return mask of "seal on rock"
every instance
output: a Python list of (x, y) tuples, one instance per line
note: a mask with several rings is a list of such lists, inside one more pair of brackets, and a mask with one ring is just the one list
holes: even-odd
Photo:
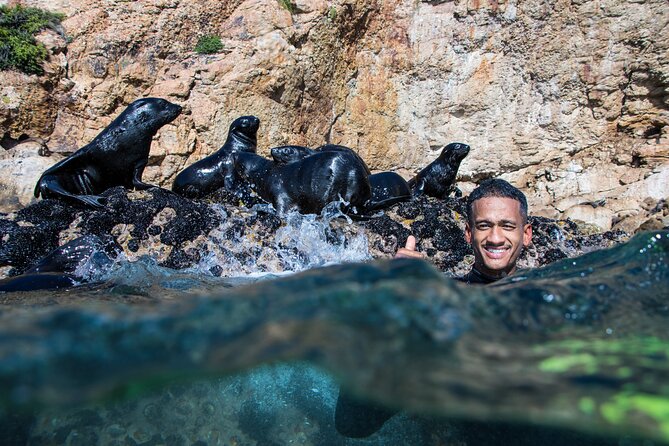
[(308, 147), (292, 145), (287, 145), (271, 148), (270, 151), (271, 155), (275, 163), (281, 164), (285, 164), (301, 160), (316, 153), (315, 150)]
[(355, 157), (364, 167), (369, 176), (369, 180), (371, 189), (371, 198), (365, 207), (364, 212), (370, 212), (375, 211), (399, 202), (410, 199), (412, 195), (409, 187), (407, 181), (398, 174), (391, 172), (383, 172), (375, 174), (370, 174), (370, 170), (359, 155), (353, 150), (345, 146), (330, 144), (319, 146), (316, 150), (307, 147), (291, 145), (272, 148), (271, 153), (272, 157), (276, 163), (283, 164), (298, 161), (314, 154), (326, 152), (337, 152), (348, 153)]
[(111, 235), (98, 236), (89, 234), (75, 239), (57, 248), (49, 253), (34, 266), (18, 276), (0, 280), (0, 291), (10, 292), (65, 288), (81, 284), (111, 265), (113, 260), (123, 251)]
[(271, 149), (271, 155), (275, 162), (280, 163), (287, 163), (296, 161), (319, 152), (333, 151), (331, 152), (347, 152), (355, 156), (364, 167), (369, 175), (371, 172), (363, 159), (352, 149), (346, 146), (331, 144), (325, 144), (313, 149), (302, 146), (291, 145), (276, 147)]
[(460, 143), (452, 143), (445, 146), (438, 158), (423, 169), (413, 178), (408, 183), (414, 196), (423, 194), (441, 199), (446, 198), (453, 191), (458, 169), (463, 159), (468, 155), (470, 148), (468, 145)]
[(256, 154), (245, 152), (235, 153), (235, 166), (239, 178), (252, 184), (255, 191), (262, 199), (272, 204), (279, 213), (283, 213), (295, 207), (300, 213), (319, 213), (328, 203), (340, 200), (347, 202), (347, 211), (356, 213), (362, 210), (371, 196), (369, 181), (366, 169), (357, 156), (346, 151), (325, 151), (316, 153), (286, 164), (279, 164)]
[(205, 158), (194, 163), (178, 174), (173, 183), (172, 190), (180, 195), (190, 198), (201, 198), (222, 187), (231, 190), (235, 188), (234, 163), (233, 154), (240, 152), (255, 154), (257, 147), (257, 133), (260, 123), (259, 119), (254, 116), (243, 116), (234, 120), (230, 126), (226, 142), (219, 150)]
[(111, 187), (120, 186), (141, 190), (155, 187), (141, 181), (141, 176), (147, 164), (152, 138), (162, 126), (174, 120), (181, 113), (182, 107), (160, 98), (143, 98), (133, 102), (110, 124), (88, 144), (45, 171), (38, 180), (34, 192), (35, 197), (52, 198), (61, 198), (98, 208), (105, 206), (105, 199), (98, 195)]
[(340, 152), (348, 152), (357, 158), (359, 162), (363, 165), (368, 175), (372, 173), (371, 172), (367, 165), (360, 155), (355, 151), (353, 149), (346, 146), (333, 144), (327, 144), (317, 147), (315, 150), (319, 152), (333, 151), (335, 152), (339, 151)]
[(370, 175), (369, 178), (372, 196), (365, 209), (368, 212), (375, 211), (390, 206), (399, 202), (411, 199), (412, 193), (407, 181), (397, 173), (393, 172), (382, 172)]

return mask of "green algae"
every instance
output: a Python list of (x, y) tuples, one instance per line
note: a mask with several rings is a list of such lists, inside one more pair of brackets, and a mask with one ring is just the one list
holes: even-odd
[(543, 361), (539, 364), (539, 369), (545, 372), (559, 373), (563, 373), (575, 368), (583, 368), (588, 373), (594, 373), (597, 371), (598, 359), (592, 355), (587, 353), (581, 353), (583, 354), (568, 355), (551, 357)]
[(199, 54), (214, 54), (219, 52), (223, 49), (223, 45), (220, 37), (216, 35), (207, 35), (201, 37), (198, 41), (194, 50)]
[(596, 354), (621, 354), (632, 353), (635, 355), (658, 356), (656, 355), (664, 356), (664, 359), (669, 358), (669, 343), (665, 340), (650, 336), (645, 336), (621, 339), (592, 339), (588, 340), (578, 339), (571, 339), (544, 344), (533, 348), (536, 353), (550, 352), (561, 350), (566, 350), (572, 353), (587, 351)]
[(629, 417), (636, 413), (645, 415), (657, 423), (660, 431), (665, 440), (669, 440), (669, 398), (667, 397), (645, 394), (629, 394), (623, 393), (615, 396), (609, 401), (601, 405), (600, 410), (602, 417), (608, 422), (614, 425), (622, 424)]
[(579, 400), (579, 409), (584, 413), (590, 415), (594, 413), (595, 413), (596, 408), (596, 404), (594, 400), (592, 398), (588, 397), (584, 397)]

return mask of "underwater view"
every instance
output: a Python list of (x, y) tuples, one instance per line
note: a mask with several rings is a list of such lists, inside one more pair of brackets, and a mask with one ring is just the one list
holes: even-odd
[[(136, 445), (523, 444), (669, 444), (669, 301), (669, 231), (645, 232), (607, 249), (568, 250), (569, 240), (557, 225), (545, 234), (571, 255), (542, 267), (526, 269), (486, 287), (459, 283), (427, 261), (407, 259), (373, 260), (370, 231), (334, 211), (320, 215), (289, 214), (273, 233), (248, 232), (229, 248), (248, 253), (263, 238), (257, 258), (245, 264), (233, 255), (203, 254), (195, 265), (180, 270), (161, 266), (154, 256), (90, 256), (95, 265), (83, 265), (88, 282), (75, 288), (0, 293), (0, 379), (4, 438), (25, 444)], [(364, 439), (345, 438), (334, 428), (334, 411), (340, 386), (357, 397), (398, 412), (376, 433)], [(231, 216), (212, 233), (223, 233), (235, 220)], [(524, 266), (540, 266), (540, 262), (524, 253)], [(270, 212), (262, 207), (244, 211), (250, 216)], [(540, 231), (535, 231), (537, 243), (545, 244)]]

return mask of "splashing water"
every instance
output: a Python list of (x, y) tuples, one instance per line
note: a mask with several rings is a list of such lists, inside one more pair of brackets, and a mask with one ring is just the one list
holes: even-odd
[[(209, 234), (206, 252), (196, 266), (187, 270), (193, 273), (211, 274), (212, 271), (219, 271), (221, 275), (228, 277), (292, 273), (326, 265), (371, 260), (367, 236), (346, 216), (339, 211), (339, 203), (332, 203), (324, 209), (320, 215), (310, 214), (305, 215), (292, 211), (280, 217), (270, 205), (257, 205), (249, 210), (243, 210), (245, 218), (259, 222), (255, 228), (240, 227), (240, 220), (229, 214), (222, 208), (218, 208), (223, 217), (221, 225)], [(270, 224), (279, 227), (274, 231), (267, 231), (264, 224)]]

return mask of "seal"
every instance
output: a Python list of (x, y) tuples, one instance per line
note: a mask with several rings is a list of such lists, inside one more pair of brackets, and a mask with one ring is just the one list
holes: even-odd
[(243, 116), (234, 120), (230, 126), (226, 142), (219, 150), (205, 158), (194, 163), (178, 174), (173, 183), (172, 190), (178, 194), (190, 198), (201, 198), (218, 189), (224, 187), (229, 190), (236, 189), (233, 159), (233, 154), (240, 152), (255, 154), (257, 147), (257, 132), (261, 121), (256, 116)]
[(108, 126), (88, 144), (48, 169), (43, 173), (37, 182), (34, 192), (35, 197), (50, 198), (58, 198), (80, 203), (97, 208), (104, 207), (105, 199), (98, 195), (111, 187), (120, 186), (142, 190), (154, 187), (141, 181), (141, 176), (147, 164), (152, 138), (162, 126), (174, 120), (182, 110), (181, 106), (159, 98), (143, 98), (133, 102)]
[(341, 200), (347, 203), (344, 211), (355, 213), (361, 211), (372, 195), (366, 168), (355, 155), (345, 151), (324, 151), (313, 154), (285, 164), (280, 164), (256, 154), (245, 152), (235, 153), (235, 170), (240, 179), (251, 184), (256, 193), (264, 200), (272, 204), (279, 213), (284, 213), (295, 207), (300, 213), (319, 213), (329, 203)]
[(270, 150), (271, 156), (275, 163), (281, 164), (285, 164), (297, 161), (317, 153), (314, 149), (302, 146), (289, 145), (271, 148)]
[(412, 195), (411, 191), (406, 180), (399, 175), (393, 172), (383, 172), (375, 174), (370, 174), (370, 170), (362, 158), (353, 150), (345, 146), (330, 144), (326, 144), (321, 146), (314, 150), (307, 147), (291, 145), (272, 148), (271, 153), (274, 163), (285, 164), (301, 160), (316, 153), (329, 152), (336, 152), (349, 153), (357, 159), (364, 167), (369, 176), (369, 180), (371, 189), (371, 198), (364, 208), (365, 213), (372, 212), (384, 208), (401, 201), (405, 201), (410, 199)]
[(75, 239), (53, 250), (43, 258), (34, 266), (18, 276), (0, 280), (0, 291), (10, 292), (65, 288), (75, 286), (87, 281), (92, 277), (112, 265), (113, 260), (123, 251), (111, 235), (98, 236), (89, 234)]
[(372, 173), (363, 159), (362, 159), (356, 151), (346, 146), (333, 144), (326, 144), (318, 147), (314, 150), (321, 152), (331, 151), (336, 152), (348, 152), (355, 156), (358, 160), (364, 167), (368, 175)]
[(365, 212), (372, 212), (390, 206), (399, 202), (410, 200), (412, 196), (412, 192), (406, 180), (398, 174), (394, 172), (383, 172), (369, 175), (369, 179), (371, 190), (371, 198), (365, 208)]
[(452, 143), (445, 146), (438, 158), (423, 169), (413, 178), (409, 180), (408, 184), (412, 191), (413, 195), (426, 195), (442, 199), (447, 197), (453, 191), (458, 169), (463, 159), (468, 155), (470, 148), (468, 145), (460, 143)]
[(277, 147), (271, 149), (271, 155), (275, 162), (280, 163), (287, 163), (296, 161), (319, 152), (325, 152), (329, 151), (336, 152), (348, 152), (357, 158), (359, 163), (361, 163), (369, 174), (371, 174), (371, 172), (364, 160), (352, 149), (346, 146), (331, 144), (325, 144), (313, 149), (302, 146), (290, 145)]

